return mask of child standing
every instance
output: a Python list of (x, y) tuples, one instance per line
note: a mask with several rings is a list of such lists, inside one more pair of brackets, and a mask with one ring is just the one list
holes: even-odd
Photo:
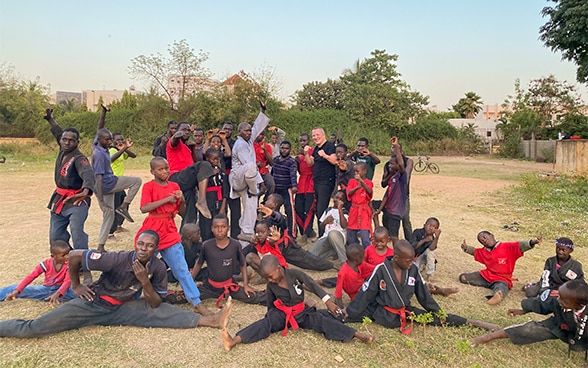
[(348, 152), (348, 146), (342, 143), (336, 146), (335, 154), (337, 159), (336, 172), (336, 182), (335, 187), (346, 192), (349, 181), (354, 177), (354, 165), (351, 160), (347, 158)]
[[(205, 160), (210, 163), (214, 171), (214, 175), (208, 178), (208, 185), (205, 193), (207, 206), (210, 213), (213, 217), (219, 214), (226, 214), (226, 203), (230, 190), (227, 176), (224, 170), (222, 169), (220, 160), (221, 152), (213, 148), (209, 148), (205, 153)], [(202, 213), (199, 217), (199, 224), (203, 241), (214, 238), (212, 231), (212, 219), (206, 218)]]
[(572, 259), (571, 254), (575, 248), (572, 240), (568, 238), (563, 237), (555, 240), (556, 250), (556, 255), (547, 259), (545, 263), (544, 269), (539, 282), (527, 285), (523, 289), (527, 297), (536, 297), (548, 289), (552, 293), (557, 290), (563, 284), (568, 281), (576, 279), (584, 280), (584, 276), (581, 263), (576, 260)]
[[(70, 249), (68, 243), (62, 240), (56, 240), (51, 243), (50, 250), (51, 257), (36, 266), (34, 270), (18, 284), (11, 285), (0, 289), (0, 301), (8, 301), (17, 298), (24, 298), (49, 301), (52, 304), (58, 304), (62, 301), (77, 298), (70, 286), (71, 284), (68, 271), (68, 256)], [(45, 274), (43, 285), (39, 286), (30, 286), (28, 285), (43, 273)]]
[(336, 316), (340, 316), (342, 312), (335, 304), (327, 293), (309, 276), (302, 271), (283, 268), (275, 257), (269, 255), (262, 260), (261, 269), (263, 274), (269, 281), (267, 291), (268, 310), (264, 318), (244, 328), (233, 339), (226, 328), (222, 330), (222, 337), (225, 350), (230, 350), (236, 345), (242, 343), (252, 343), (269, 337), (271, 333), (283, 330), (282, 336), (287, 335), (288, 325), (293, 329), (311, 329), (322, 334), (329, 340), (348, 342), (355, 337), (364, 342), (372, 342), (374, 337), (359, 332), (327, 314), (305, 305), (304, 300), (304, 287), (306, 287), (324, 301), (330, 313)]
[(199, 314), (206, 315), (212, 314), (201, 304), (200, 293), (190, 273), (185, 259), (184, 250), (174, 219), (177, 214), (183, 215), (186, 210), (186, 203), (179, 185), (174, 182), (168, 180), (170, 169), (167, 161), (161, 157), (154, 157), (150, 163), (151, 173), (155, 178), (143, 185), (140, 209), (142, 213), (149, 212), (136, 236), (148, 229), (155, 231), (160, 237), (158, 250), (166, 264), (172, 270), (174, 277), (179, 281), (187, 299), (196, 309)]
[(375, 172), (375, 166), (381, 162), (378, 156), (369, 151), (369, 140), (364, 137), (360, 137), (357, 143), (356, 150), (350, 154), (350, 158), (356, 163), (362, 162), (367, 164), (367, 178), (372, 180)]
[(459, 281), (463, 283), (492, 289), (493, 295), (488, 297), (488, 304), (493, 305), (500, 303), (507, 293), (512, 287), (512, 276), (517, 259), (522, 257), (524, 252), (531, 249), (536, 245), (542, 243), (542, 238), (538, 237), (534, 239), (515, 242), (500, 242), (496, 241), (493, 234), (487, 231), (481, 231), (478, 235), (478, 241), (484, 246), (481, 248), (476, 248), (467, 245), (465, 239), (460, 248), (468, 254), (473, 255), (475, 260), (485, 265), (486, 269), (476, 272), (459, 274)]
[(426, 265), (426, 273), (425, 280), (429, 282), (435, 271), (437, 261), (435, 251), (437, 248), (439, 237), (441, 233), (441, 229), (439, 229), (440, 223), (438, 219), (434, 217), (430, 217), (426, 221), (423, 228), (414, 230), (411, 239), (411, 243), (415, 249), (415, 254), (416, 258), (415, 262), (420, 272)]
[(373, 184), (370, 180), (366, 178), (367, 166), (364, 162), (355, 165), (354, 170), (355, 174), (354, 178), (349, 180), (347, 188), (347, 196), (351, 203), (349, 213), (349, 217), (347, 229), (347, 238), (349, 243), (355, 243), (359, 234), (364, 249), (370, 245), (370, 237), (372, 230), (372, 210), (369, 204), (373, 196)]

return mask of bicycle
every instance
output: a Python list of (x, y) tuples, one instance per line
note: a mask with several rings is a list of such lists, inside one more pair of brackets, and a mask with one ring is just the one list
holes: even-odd
[(425, 155), (426, 159), (424, 159), (419, 155), (417, 155), (418, 159), (414, 166), (414, 170), (417, 172), (423, 172), (427, 170), (427, 169), (431, 171), (432, 173), (437, 174), (440, 172), (438, 165), (430, 161), (430, 156), (426, 156)]

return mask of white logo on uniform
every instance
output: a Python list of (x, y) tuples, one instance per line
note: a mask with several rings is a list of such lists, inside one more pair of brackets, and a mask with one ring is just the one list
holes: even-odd
[(414, 286), (415, 284), (415, 278), (413, 277), (409, 277), (408, 280), (408, 285), (410, 286)]

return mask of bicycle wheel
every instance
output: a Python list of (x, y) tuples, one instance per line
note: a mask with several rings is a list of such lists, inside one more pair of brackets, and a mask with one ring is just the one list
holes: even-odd
[(437, 174), (441, 171), (440, 170), (437, 164), (433, 163), (429, 163), (428, 166), (429, 169), (432, 173)]
[(414, 165), (413, 169), (417, 172), (422, 172), (426, 170), (427, 166), (425, 162), (423, 161), (419, 161)]

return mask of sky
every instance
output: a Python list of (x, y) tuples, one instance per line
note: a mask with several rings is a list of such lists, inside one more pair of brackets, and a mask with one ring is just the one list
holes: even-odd
[[(39, 78), (41, 83), (50, 86), (51, 92), (109, 89), (123, 90), (134, 84), (139, 91), (148, 87), (144, 82), (130, 78), (128, 69), (134, 56), (166, 53), (169, 45), (184, 38), (192, 48), (209, 53), (204, 65), (216, 79), (222, 79), (240, 71), (255, 73), (265, 68), (273, 68), (282, 100), (286, 100), (306, 83), (337, 78), (358, 59), (369, 58), (372, 51), (377, 49), (398, 55), (397, 69), (411, 88), (429, 97), (430, 105), (444, 112), (470, 91), (477, 93), (485, 104), (502, 103), (514, 90), (514, 81), (518, 78), (524, 88), (532, 80), (554, 74), (558, 80), (575, 83), (576, 66), (545, 47), (539, 39), (539, 27), (545, 23), (540, 11), (549, 2), (538, 0), (464, 0), (310, 1), (306, 0), (290, 1), (119, 1), (105, 0), (97, 3), (81, 1), (1, 0), (2, 18), (0, 25), (0, 64), (12, 66), (18, 75), (27, 80)], [(588, 100), (588, 91), (584, 85), (577, 86), (584, 100)]]

